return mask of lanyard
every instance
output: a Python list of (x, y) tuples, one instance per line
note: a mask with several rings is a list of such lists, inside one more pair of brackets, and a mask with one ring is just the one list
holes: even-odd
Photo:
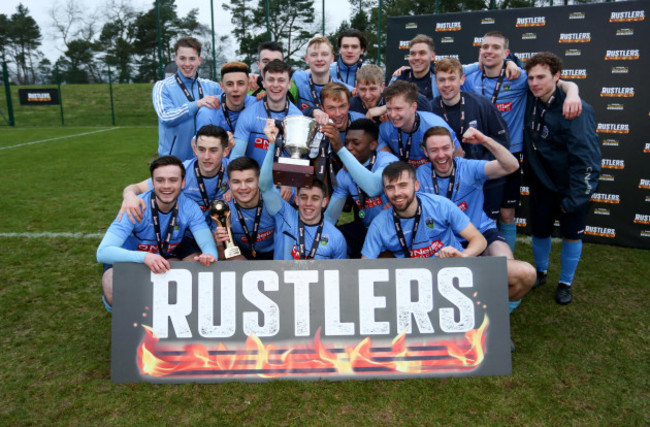
[[(363, 211), (366, 207), (366, 198), (369, 196), (357, 185), (358, 195), (360, 204), (359, 217), (363, 219), (365, 217), (365, 213)], [(367, 170), (371, 171), (376, 161), (377, 155), (376, 151), (373, 151), (372, 156), (368, 165), (366, 166)]]
[[(271, 114), (271, 111), (267, 101), (266, 95), (264, 98), (263, 105), (265, 109), (268, 118), (271, 119), (273, 118)], [(284, 116), (282, 117), (287, 117), (289, 110), (289, 101), (285, 100)]]
[(251, 249), (252, 255), (255, 259), (256, 255), (255, 247), (257, 239), (258, 231), (263, 209), (263, 198), (259, 194), (259, 199), (255, 215), (252, 235), (249, 231), (239, 205), (235, 199), (234, 202), (234, 206), (235, 206), (240, 224), (249, 242)]
[[(449, 181), (446, 198), (452, 201), (453, 189), (455, 183), (456, 171), (456, 163), (454, 158), (451, 173), (449, 177)], [(440, 191), (434, 167), (432, 163), (432, 179), (434, 187), (435, 194), (438, 195), (440, 194)]]
[[(545, 124), (545, 114), (552, 104), (555, 98), (553, 94), (544, 105), (538, 97), (534, 104), (532, 113), (531, 126), (530, 128), (531, 132), (531, 139), (533, 147), (536, 151), (535, 141), (539, 140), (540, 132), (542, 131)], [(541, 107), (541, 111), (537, 114), (538, 103)]]
[[(186, 87), (182, 80), (181, 79), (177, 73), (175, 76), (176, 80), (176, 81), (184, 93), (188, 101), (192, 102), (194, 101), (194, 97), (193, 96)], [(196, 81), (198, 88), (199, 95), (199, 99), (202, 99), (204, 96), (202, 88), (198, 79), (197, 77)]]
[[(410, 258), (410, 250), (408, 249), (401, 225), (400, 218), (393, 209), (393, 219), (395, 228), (400, 245), (403, 252), (406, 258)], [(411, 247), (415, 239), (421, 217), (422, 209), (422, 204), (418, 196), (417, 199), (418, 207), (414, 218), (414, 222), (412, 232)]]
[[(459, 110), (460, 108), (460, 115), (459, 124), (460, 132), (455, 134), (457, 138), (460, 142), (464, 133), (465, 127), (465, 110), (464, 112), (465, 100), (464, 95), (461, 95)], [(443, 115), (445, 121), (451, 126), (454, 126), (450, 122), (445, 106), (441, 97), (440, 101), (440, 105)]]
[[(194, 164), (194, 172), (204, 205), (208, 209), (210, 205), (210, 202), (205, 185), (203, 180), (203, 176), (201, 174), (198, 163), (198, 158)], [(222, 163), (220, 170), (218, 174), (218, 180), (216, 188), (216, 192), (218, 192), (221, 186), (224, 173), (224, 167)]]
[[(430, 68), (427, 75), (426, 86), (423, 95), (429, 99), (433, 99), (432, 85), (433, 73), (431, 69)], [(415, 80), (416, 78), (413, 74), (412, 70), (409, 70), (409, 76), (411, 80)]]
[(410, 152), (411, 148), (413, 134), (418, 130), (420, 122), (420, 118), (418, 113), (416, 111), (416, 114), (413, 129), (409, 134), (408, 132), (408, 138), (406, 143), (406, 147), (403, 146), (402, 133), (401, 129), (398, 129), (398, 138), (399, 152), (400, 160), (407, 162), (410, 156)]
[[(348, 81), (344, 80), (340, 72), (340, 65), (338, 61), (337, 60), (336, 69), (337, 78), (341, 81), (347, 82)], [(362, 66), (363, 62), (362, 58), (360, 58), (357, 63), (356, 65), (355, 74), (355, 83), (356, 81), (356, 75), (357, 77), (359, 71)]]
[(163, 241), (160, 229), (159, 211), (156, 203), (155, 192), (151, 191), (151, 201), (152, 217), (159, 254), (164, 257), (167, 253), (174, 228), (176, 227), (176, 223), (178, 212), (178, 205), (177, 200), (172, 211), (172, 215), (166, 230), (166, 235)]
[[(311, 73), (309, 79), (309, 84), (312, 97), (315, 109), (321, 109), (321, 106), (319, 97), (316, 91), (316, 88), (312, 78)], [(329, 76), (329, 78), (328, 83), (332, 81), (331, 76)]]
[[(505, 60), (500, 72), (491, 98), (491, 104), (495, 104), (503, 82), (505, 76), (506, 66)], [(482, 83), (486, 77), (488, 78), (483, 70), (482, 77)], [(483, 83), (482, 90), (482, 94), (485, 95), (485, 86)]]
[(229, 127), (231, 132), (235, 132), (235, 129), (229, 116), (228, 108), (226, 106), (226, 95), (224, 92), (221, 96), (221, 108), (226, 121)]
[(304, 260), (309, 258), (313, 259), (315, 255), (318, 248), (318, 245), (321, 239), (321, 236), (324, 224), (324, 216), (322, 216), (316, 232), (312, 246), (308, 255), (305, 255), (305, 225), (300, 218), (298, 220), (299, 230), (299, 259)]

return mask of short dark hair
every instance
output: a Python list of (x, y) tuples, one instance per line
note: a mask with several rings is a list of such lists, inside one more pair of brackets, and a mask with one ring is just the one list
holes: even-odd
[(390, 182), (397, 180), (401, 176), (404, 171), (408, 171), (410, 177), (415, 180), (416, 174), (414, 167), (410, 164), (406, 162), (402, 161), (396, 161), (387, 165), (382, 174), (382, 180), (386, 180)]
[(428, 45), (432, 52), (435, 52), (435, 44), (432, 38), (426, 35), (422, 34), (417, 34), (414, 38), (410, 40), (409, 45), (409, 49), (415, 44), (419, 43), (423, 43)]
[(403, 96), (409, 104), (416, 103), (418, 98), (418, 90), (417, 86), (413, 83), (402, 80), (397, 80), (385, 89), (383, 96), (386, 103), (392, 99), (398, 96)]
[(552, 75), (554, 75), (562, 71), (562, 60), (556, 55), (550, 52), (541, 52), (534, 55), (526, 61), (525, 65), (525, 69), (528, 73), (535, 65), (547, 65)]
[(364, 133), (369, 135), (376, 141), (378, 140), (379, 132), (379, 128), (373, 120), (365, 118), (361, 118), (353, 121), (348, 127), (348, 131), (353, 130), (362, 130)]
[(483, 38), (488, 37), (500, 38), (504, 40), (504, 49), (508, 49), (509, 47), (509, 40), (507, 36), (505, 36), (505, 34), (500, 31), (490, 31), (486, 33), (485, 33), (483, 37)]
[(326, 186), (321, 180), (314, 178), (311, 186), (299, 187), (296, 192), (296, 196), (300, 191), (301, 189), (306, 188), (313, 188), (315, 187), (321, 189), (322, 192), (324, 197), (327, 197), (328, 194)]
[(174, 45), (174, 53), (177, 54), (179, 47), (184, 47), (191, 48), (196, 50), (199, 56), (201, 55), (201, 50), (202, 46), (201, 42), (197, 39), (193, 37), (183, 37), (178, 39)]
[(260, 43), (258, 46), (258, 58), (261, 53), (262, 50), (266, 50), (279, 52), (283, 54), (283, 58), (284, 57), (283, 48), (282, 44), (278, 42), (274, 41), (267, 41)]
[(426, 142), (429, 137), (436, 136), (448, 136), (452, 142), (452, 146), (454, 145), (452, 136), (448, 129), (444, 127), (440, 126), (433, 126), (426, 131), (423, 137), (421, 144), (422, 147), (426, 147)]
[(260, 174), (260, 168), (259, 164), (255, 160), (248, 157), (239, 157), (239, 158), (232, 160), (229, 164), (227, 168), (227, 173), (230, 178), (232, 172), (237, 171), (253, 170), (258, 178)]
[(170, 155), (166, 155), (158, 158), (151, 162), (149, 167), (151, 176), (153, 179), (153, 174), (156, 169), (160, 167), (165, 166), (171, 165), (180, 167), (181, 173), (181, 178), (184, 179), (185, 177), (185, 168), (181, 160), (175, 156)]
[(342, 39), (345, 37), (353, 37), (358, 39), (360, 43), (360, 47), (365, 51), (367, 46), (367, 40), (365, 36), (362, 31), (355, 29), (351, 28), (343, 31), (339, 36), (337, 42), (337, 46), (339, 50), (341, 47)]
[(220, 140), (221, 145), (225, 150), (228, 146), (228, 135), (224, 128), (212, 124), (208, 124), (201, 127), (198, 131), (196, 135), (196, 139), (195, 144), (200, 136), (214, 137)]
[(288, 73), (290, 79), (293, 73), (293, 70), (290, 65), (283, 61), (273, 60), (264, 67), (263, 76), (264, 77), (269, 73)]
[(224, 75), (228, 73), (235, 72), (240, 72), (244, 73), (248, 76), (250, 72), (250, 69), (247, 64), (237, 61), (233, 61), (227, 63), (222, 66), (220, 72), (222, 80)]

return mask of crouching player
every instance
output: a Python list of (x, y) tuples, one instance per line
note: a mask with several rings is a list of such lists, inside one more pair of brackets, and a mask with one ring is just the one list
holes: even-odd
[(507, 258), (507, 264), (510, 307), (510, 311), (517, 307), (522, 297), (531, 289), (536, 277), (535, 269), (527, 262), (515, 260), (509, 246), (499, 233), (494, 220), (490, 219), (483, 210), (484, 202), (483, 186), (487, 180), (500, 178), (516, 171), (519, 166), (517, 159), (502, 145), (474, 128), (469, 128), (463, 135), (463, 142), (483, 145), (496, 159), (491, 161), (466, 159), (454, 156), (454, 146), (449, 131), (443, 127), (432, 127), (424, 134), (423, 149), (431, 162), (418, 168), (416, 175), (420, 185), (420, 193), (436, 194), (446, 198), (459, 207), (484, 236), (487, 242), (487, 247), (481, 255), (490, 256), (503, 256)]
[[(153, 185), (153, 189), (144, 193), (139, 197), (144, 201), (146, 207), (141, 222), (132, 223), (125, 214), (120, 220), (116, 219), (109, 227), (97, 250), (97, 261), (105, 264), (102, 278), (103, 298), (107, 310), (112, 311), (113, 283), (113, 273), (112, 264), (116, 262), (134, 262), (146, 264), (153, 273), (166, 273), (170, 268), (169, 260), (192, 259), (207, 266), (216, 260), (217, 252), (214, 240), (200, 208), (196, 203), (180, 192), (185, 184), (185, 169), (182, 162), (174, 156), (163, 156), (151, 163), (150, 168)], [(202, 253), (183, 254), (184, 238), (187, 228), (191, 232)]]

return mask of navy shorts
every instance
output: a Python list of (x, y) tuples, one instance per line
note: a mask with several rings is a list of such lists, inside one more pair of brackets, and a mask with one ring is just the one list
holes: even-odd
[(483, 210), (489, 218), (494, 219), (498, 218), (504, 193), (505, 185), (505, 177), (486, 181), (483, 188), (484, 200)]
[[(491, 228), (482, 233), (487, 242), (486, 248), (490, 246), (490, 244), (496, 241), (501, 241), (507, 244), (506, 240), (501, 236), (499, 231), (497, 227)], [(467, 248), (468, 244), (468, 241), (464, 241), (460, 244), (462, 244), (463, 248)]]
[[(503, 196), (501, 204), (501, 208), (518, 208), (521, 197), (521, 185), (522, 181), (521, 168), (516, 171), (505, 176), (505, 182), (503, 192)], [(518, 160), (520, 160), (522, 152), (512, 153)]]
[(530, 218), (532, 235), (536, 237), (543, 238), (550, 237), (553, 231), (555, 220), (559, 220), (560, 226), (560, 230), (562, 237), (571, 240), (577, 240), (583, 238), (585, 226), (585, 220), (588, 208), (588, 204), (578, 211), (574, 212), (562, 212), (561, 207), (561, 202), (565, 195), (552, 191), (548, 189), (534, 179), (531, 179), (530, 198)]

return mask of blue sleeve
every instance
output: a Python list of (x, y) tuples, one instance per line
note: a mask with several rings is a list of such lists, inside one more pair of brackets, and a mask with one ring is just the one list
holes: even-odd
[(193, 118), (198, 108), (196, 105), (196, 101), (192, 102), (186, 102), (179, 106), (175, 105), (174, 101), (170, 95), (168, 90), (165, 90), (165, 79), (156, 83), (153, 90), (152, 97), (153, 105), (157, 115), (162, 123), (167, 126), (174, 126), (182, 122)]
[(275, 148), (275, 143), (270, 143), (260, 171), (260, 176), (259, 185), (267, 212), (271, 215), (274, 215), (279, 212), (282, 207), (283, 199), (274, 188), (272, 171)]
[(349, 173), (353, 179), (359, 186), (362, 190), (372, 197), (379, 195), (383, 190), (383, 184), (381, 171), (375, 172), (370, 171), (365, 167), (344, 147), (337, 153)]
[(472, 73), (478, 70), (480, 70), (479, 63), (480, 62), (476, 62), (471, 64), (466, 64), (462, 66), (463, 71), (463, 75), (465, 75), (465, 76), (470, 73)]
[(210, 124), (217, 124), (216, 116), (218, 110), (214, 110), (207, 107), (200, 107), (196, 115), (196, 128), (197, 132), (204, 126)]
[(346, 199), (336, 195), (337, 194), (333, 194), (331, 198), (327, 208), (324, 214), (325, 220), (333, 224), (336, 224), (341, 213), (344, 207)]
[(381, 232), (378, 221), (379, 216), (374, 219), (369, 228), (365, 239), (363, 247), (361, 252), (364, 257), (371, 259), (376, 259), (379, 255), (382, 252), (386, 249), (382, 241), (381, 236)]
[(197, 231), (193, 231), (194, 238), (198, 245), (201, 249), (202, 253), (206, 253), (212, 255), (218, 259), (218, 254), (214, 238), (212, 234), (208, 228), (204, 228)]
[(234, 160), (245, 155), (248, 143), (248, 141), (239, 138), (235, 138), (235, 146), (234, 146), (230, 155), (230, 160)]
[(146, 252), (129, 250), (125, 249), (121, 247), (125, 241), (124, 238), (110, 231), (109, 229), (102, 240), (97, 250), (97, 261), (106, 264), (113, 264), (117, 262), (127, 262), (144, 263)]

